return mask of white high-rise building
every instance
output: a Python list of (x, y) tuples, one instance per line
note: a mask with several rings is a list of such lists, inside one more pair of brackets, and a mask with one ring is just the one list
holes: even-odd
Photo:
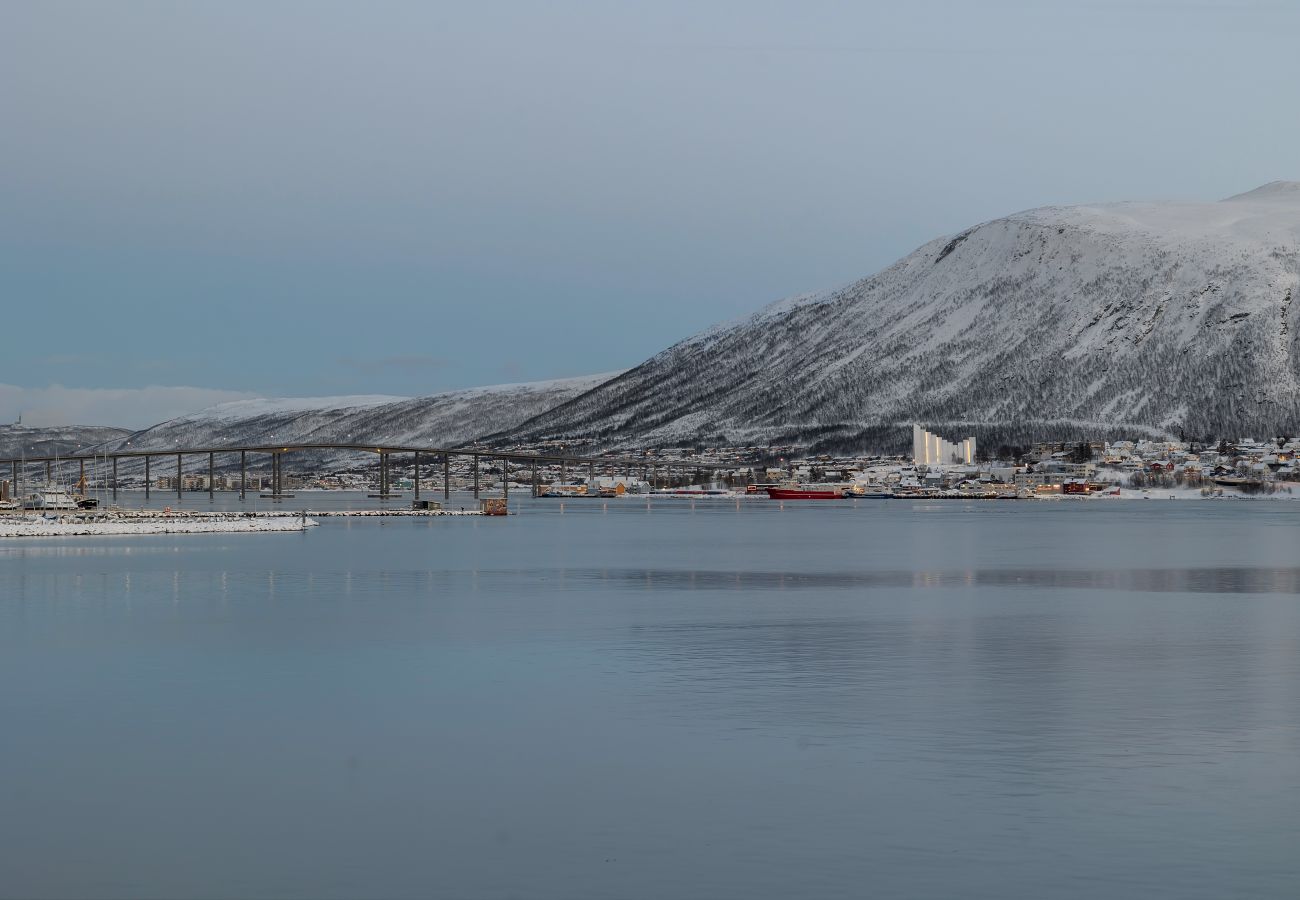
[(975, 463), (976, 440), (972, 435), (959, 443), (952, 443), (944, 440), (937, 435), (927, 431), (918, 424), (913, 424), (913, 460), (916, 465), (967, 465)]

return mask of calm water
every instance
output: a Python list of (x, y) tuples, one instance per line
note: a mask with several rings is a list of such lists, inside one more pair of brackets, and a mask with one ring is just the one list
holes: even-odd
[(304, 534), (46, 540), (0, 543), (0, 897), (636, 897), (1295, 898), (1300, 885), (1300, 503), (1157, 502), (797, 505), (623, 501), (617, 503), (533, 501), (508, 520), (332, 520)]

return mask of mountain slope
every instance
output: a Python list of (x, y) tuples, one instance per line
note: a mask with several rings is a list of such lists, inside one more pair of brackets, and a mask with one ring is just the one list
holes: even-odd
[(883, 271), (841, 289), (782, 300), (741, 321), (723, 324), (672, 346), (640, 366), (499, 437), (510, 440), (586, 439), (605, 445), (670, 445), (689, 441), (837, 446), (901, 444), (911, 421), (989, 441), (1105, 433), (1263, 436), (1300, 430), (1299, 308), (1291, 308), (1300, 282), (1300, 183), (1277, 182), (1218, 203), (1129, 203), (1036, 209), (1004, 217), (931, 242)]
[[(0, 426), (0, 458), (12, 458), (49, 456), (53, 455), (64, 456), (85, 452), (86, 448), (109, 442), (115, 442), (130, 433), (125, 429), (102, 426), (68, 426), (34, 427), (18, 425)], [(8, 476), (4, 473), (0, 473), (0, 479)]]
[(112, 448), (140, 449), (304, 443), (362, 443), (453, 447), (491, 432), (510, 428), (578, 395), (613, 376), (607, 374), (552, 381), (494, 386), (452, 391), (415, 399), (378, 396), (253, 400), (224, 403), (135, 432), (112, 444)]

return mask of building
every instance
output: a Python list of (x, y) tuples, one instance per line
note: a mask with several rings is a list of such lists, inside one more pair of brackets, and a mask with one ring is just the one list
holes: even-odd
[(913, 424), (913, 462), (917, 465), (949, 465), (974, 464), (976, 452), (976, 440), (972, 435), (959, 443), (952, 443), (944, 440), (937, 435), (927, 431), (918, 424)]

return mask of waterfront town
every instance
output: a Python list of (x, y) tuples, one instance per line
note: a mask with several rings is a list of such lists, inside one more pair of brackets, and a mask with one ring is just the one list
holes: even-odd
[[(579, 498), (637, 496), (730, 496), (786, 499), (889, 498), (950, 499), (1042, 499), (1104, 497), (1289, 497), (1300, 483), (1300, 438), (1244, 439), (1207, 444), (1191, 441), (1141, 439), (1124, 441), (1040, 442), (1021, 447), (1001, 446), (991, 453), (977, 447), (974, 437), (952, 442), (914, 425), (912, 455), (805, 455), (796, 447), (673, 447), (609, 454), (609, 461), (582, 466), (528, 463), (529, 455), (555, 453), (554, 446), (523, 446), (506, 448), (520, 456), (507, 465), (493, 458), (474, 459), (471, 447), (452, 457), (446, 471), (426, 460), (418, 473), (412, 455), (393, 454), (384, 484), (373, 454), (328, 458), (306, 453), (285, 464), (279, 491), (381, 491), (380, 499), (435, 497), (444, 490), (489, 495), (513, 492), (540, 497)], [(124, 472), (115, 484), (66, 478), (68, 490), (85, 495), (113, 488), (177, 493), (245, 492), (255, 496), (274, 489), (273, 473), (251, 466), (244, 472), (227, 469), (185, 472), (155, 474), (146, 485), (144, 470)], [(25, 497), (14, 497), (10, 481), (0, 481), (0, 502), (17, 506)]]

